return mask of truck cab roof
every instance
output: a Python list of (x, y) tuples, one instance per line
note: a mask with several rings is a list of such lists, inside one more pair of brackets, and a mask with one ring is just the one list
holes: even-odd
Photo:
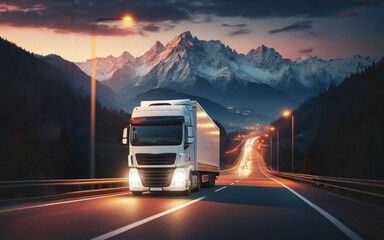
[(186, 106), (180, 105), (177, 106), (173, 105), (149, 105), (147, 106), (142, 106), (134, 108), (133, 112), (132, 113), (132, 118), (143, 117), (168, 116), (183, 116), (187, 124), (191, 123), (190, 115)]
[(140, 107), (152, 106), (181, 106), (192, 106), (192, 103), (195, 102), (190, 100), (190, 99), (180, 99), (176, 100), (164, 100), (146, 101), (141, 101)]

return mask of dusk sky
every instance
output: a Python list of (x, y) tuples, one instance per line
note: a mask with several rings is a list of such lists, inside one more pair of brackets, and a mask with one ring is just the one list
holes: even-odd
[(98, 57), (121, 55), (124, 50), (137, 57), (147, 51), (158, 40), (165, 44), (179, 33), (189, 30), (194, 36), (204, 40), (219, 40), (240, 53), (246, 53), (262, 44), (275, 48), (283, 57), (294, 59), (301, 55), (312, 55), (327, 59), (351, 56), (356, 54), (364, 56), (384, 56), (384, 4), (382, 0), (318, 0), (314, 1), (302, 0), (272, 0), (250, 1), (241, 0), (171, 1), (145, 0), (136, 1), (100, 0), (89, 1), (73, 0), (37, 1), (13, 0), (0, 2), (0, 36), (32, 52), (44, 55), (53, 53), (72, 61), (83, 61), (91, 57), (91, 42), (92, 22), (100, 18), (131, 16), (135, 19), (131, 23), (117, 22), (111, 24), (99, 23), (96, 29), (97, 39), (96, 51)]

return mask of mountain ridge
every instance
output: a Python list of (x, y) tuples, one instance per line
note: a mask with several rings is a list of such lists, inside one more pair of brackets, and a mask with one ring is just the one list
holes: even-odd
[[(345, 58), (326, 60), (316, 57), (307, 56), (292, 60), (283, 58), (275, 49), (262, 45), (252, 49), (246, 54), (239, 54), (234, 50), (217, 40), (200, 40), (188, 31), (179, 34), (164, 46), (158, 41), (143, 55), (134, 59), (129, 56), (124, 61), (119, 57), (122, 62), (118, 64), (114, 61), (110, 61), (110, 65), (117, 66), (113, 68), (104, 66), (100, 71), (105, 73), (96, 76), (107, 85), (118, 91), (125, 86), (120, 79), (126, 79), (125, 84), (145, 85), (151, 76), (156, 76), (158, 87), (164, 86), (164, 82), (179, 81), (186, 85), (194, 84), (195, 76), (207, 79), (218, 88), (223, 88), (234, 78), (247, 82), (264, 83), (282, 90), (289, 94), (291, 85), (285, 87), (279, 82), (287, 82), (288, 78), (293, 78), (311, 92), (320, 92), (332, 82), (339, 84), (343, 79), (353, 73), (362, 71), (374, 62), (379, 62), (380, 57), (362, 57), (357, 55)], [(82, 63), (76, 63), (85, 73), (90, 74), (90, 60)], [(151, 54), (154, 49), (158, 50), (146, 62), (141, 60)], [(106, 68), (114, 72), (118, 71), (120, 74), (114, 76), (111, 72), (101, 71)], [(98, 60), (105, 62), (105, 58), (98, 58)], [(321, 83), (317, 80), (322, 78)]]

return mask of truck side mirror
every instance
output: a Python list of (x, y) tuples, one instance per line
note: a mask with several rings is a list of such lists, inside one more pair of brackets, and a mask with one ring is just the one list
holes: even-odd
[(194, 142), (193, 133), (193, 128), (188, 126), (188, 128), (186, 125), (185, 132), (185, 144), (184, 149), (187, 149), (191, 143), (192, 144)]
[(190, 144), (194, 143), (194, 141), (193, 128), (191, 127), (187, 127), (187, 143)]
[(126, 127), (126, 129), (125, 127), (123, 131), (122, 144), (127, 145), (128, 143), (128, 139), (129, 127)]
[(194, 137), (193, 134), (193, 128), (191, 127), (187, 127), (187, 131), (188, 133), (187, 134), (188, 138), (193, 138)]

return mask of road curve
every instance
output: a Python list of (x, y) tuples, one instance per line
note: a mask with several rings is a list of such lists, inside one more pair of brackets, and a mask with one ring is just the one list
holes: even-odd
[(202, 189), (188, 197), (159, 193), (149, 193), (136, 198), (129, 193), (89, 197), (38, 203), (27, 203), (15, 205), (0, 206), (0, 239), (151, 239), (317, 239), (359, 239), (364, 238), (379, 239), (384, 236), (381, 224), (384, 219), (384, 210), (353, 201), (319, 190), (309, 188), (297, 183), (268, 175), (265, 170), (262, 157), (254, 148), (253, 139), (249, 139), (243, 149), (242, 161), (237, 168), (220, 176), (216, 186), (210, 189)]

